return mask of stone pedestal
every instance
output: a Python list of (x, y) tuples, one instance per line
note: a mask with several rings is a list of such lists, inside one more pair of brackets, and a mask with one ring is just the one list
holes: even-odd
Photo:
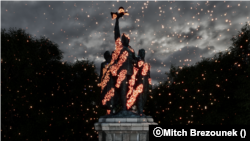
[(95, 129), (98, 133), (99, 139), (99, 141), (148, 141), (149, 139), (149, 125), (158, 125), (157, 123), (153, 122), (153, 118), (151, 117), (147, 117), (145, 118), (100, 118), (98, 122), (99, 123), (95, 123)]

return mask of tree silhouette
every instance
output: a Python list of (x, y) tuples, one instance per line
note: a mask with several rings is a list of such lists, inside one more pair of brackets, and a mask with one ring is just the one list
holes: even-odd
[[(250, 27), (247, 23), (241, 30), (237, 36), (232, 38), (233, 45), (228, 52), (215, 54), (214, 58), (205, 58), (193, 66), (188, 67), (186, 66), (181, 69), (178, 67), (171, 66), (170, 72), (166, 72), (170, 80), (158, 85), (153, 91), (153, 98), (147, 104), (146, 114), (154, 115), (155, 121), (165, 124), (182, 124), (213, 125), (233, 125), (237, 124), (246, 125), (250, 125), (250, 96), (249, 91), (250, 82), (249, 78), (250, 70), (249, 72), (250, 66), (248, 62), (250, 56), (249, 52), (250, 48), (249, 44), (250, 36)], [(151, 105), (157, 105), (156, 107)]]
[(34, 40), (31, 36), (20, 29), (16, 30), (10, 29), (7, 34), (3, 28), (1, 35), (2, 47), (1, 57), (2, 69), (2, 112), (2, 140), (48, 140), (96, 140), (97, 134), (93, 127), (98, 118), (105, 113), (98, 105), (98, 96), (100, 89), (97, 85), (97, 75), (93, 62), (85, 61), (78, 61), (74, 64), (70, 64), (66, 62), (61, 62), (62, 52), (58, 49), (58, 45), (42, 37), (40, 40)]

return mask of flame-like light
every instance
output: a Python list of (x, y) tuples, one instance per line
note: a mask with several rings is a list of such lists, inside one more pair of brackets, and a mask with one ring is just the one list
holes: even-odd
[(110, 63), (111, 66), (115, 61), (116, 60), (117, 60), (119, 55), (122, 48), (122, 44), (119, 37), (118, 37), (116, 41), (115, 42), (116, 48), (113, 54), (112, 55), (112, 59)]
[(143, 88), (143, 84), (139, 84), (141, 85), (137, 86), (136, 90), (135, 90), (127, 102), (126, 106), (127, 104), (127, 109), (130, 109), (132, 105), (133, 105), (135, 101), (137, 96), (138, 96), (138, 94), (142, 92)]
[(114, 88), (111, 88), (105, 96), (103, 100), (102, 99), (102, 104), (105, 105), (107, 101), (109, 101), (111, 98), (112, 97), (114, 96)]
[(151, 80), (151, 78), (148, 78), (148, 81), (150, 85), (152, 85)]
[(103, 82), (102, 80), (101, 89), (101, 93), (102, 91), (107, 84), (107, 83), (109, 80), (110, 79), (109, 74), (110, 74), (109, 71), (108, 71), (105, 76)]
[(138, 66), (140, 67), (144, 64), (144, 60), (143, 62), (142, 60), (138, 62)]
[[(100, 85), (102, 86), (103, 85), (103, 81), (104, 75), (107, 70), (106, 68), (103, 68), (103, 72), (101, 80), (101, 84)], [(103, 88), (103, 87), (101, 87), (101, 90), (102, 92)]]
[(144, 76), (147, 74), (148, 70), (148, 64), (146, 62), (143, 66), (142, 73), (143, 77)]
[(129, 52), (125, 51), (120, 55), (119, 60), (116, 66), (115, 64), (113, 68), (112, 66), (112, 75), (115, 76), (117, 75), (117, 72), (122, 65), (126, 60), (128, 55), (128, 53)]
[(126, 54), (122, 54), (119, 59), (119, 60), (117, 64), (119, 66), (117, 66), (119, 69), (126, 60), (127, 58), (128, 57), (124, 55)]
[(122, 70), (119, 74), (119, 76), (117, 80), (117, 82), (115, 86), (118, 88), (120, 87), (121, 82), (125, 79), (127, 72), (127, 70)]
[[(103, 68), (103, 72), (101, 80), (101, 85), (102, 85), (104, 74), (107, 72), (109, 65), (110, 64), (104, 66), (106, 67)], [(102, 92), (102, 89), (101, 90)]]
[(135, 77), (139, 69), (135, 67), (132, 69), (134, 70), (133, 75), (132, 75), (130, 80), (129, 81), (129, 90), (127, 94), (127, 98), (129, 98), (133, 91), (133, 87), (135, 83)]
[(117, 74), (117, 64), (113, 64), (115, 65), (111, 66), (110, 71), (111, 69), (112, 76), (116, 76)]
[(112, 55), (112, 59), (110, 63), (110, 65), (112, 65), (109, 69), (113, 76), (116, 76), (117, 74), (118, 67), (117, 64), (114, 64), (115, 60), (117, 60), (119, 55), (122, 48), (122, 44), (120, 40), (120, 38), (117, 38), (116, 42), (115, 40), (116, 48), (113, 54)]
[(131, 86), (129, 86), (129, 89), (127, 94), (127, 98), (129, 98), (133, 91), (133, 87)]
[[(118, 63), (121, 67), (122, 63), (126, 61), (128, 54), (128, 52), (126, 51), (122, 52), (124, 53), (118, 58), (120, 59)], [(119, 64), (119, 62), (120, 62), (120, 63)]]
[(134, 86), (135, 82), (133, 78), (132, 77), (129, 81), (130, 86)]

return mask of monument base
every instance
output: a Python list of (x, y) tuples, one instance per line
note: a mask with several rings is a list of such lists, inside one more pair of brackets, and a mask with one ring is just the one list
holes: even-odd
[(99, 141), (148, 141), (149, 139), (149, 125), (158, 125), (157, 123), (153, 122), (153, 118), (149, 117), (145, 117), (147, 118), (100, 118), (98, 122), (94, 124), (95, 128), (95, 129), (98, 133)]

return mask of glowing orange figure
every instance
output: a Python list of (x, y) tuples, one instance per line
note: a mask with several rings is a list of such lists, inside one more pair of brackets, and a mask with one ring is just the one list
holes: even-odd
[(151, 78), (148, 78), (149, 84), (152, 85), (151, 80)]
[(138, 94), (142, 92), (143, 88), (143, 84), (139, 84), (141, 85), (137, 86), (136, 90), (135, 90), (127, 102), (126, 106), (127, 104), (127, 109), (130, 109), (132, 105), (133, 105), (135, 101), (137, 96), (138, 96)]
[(102, 104), (105, 105), (107, 101), (109, 101), (111, 98), (112, 97), (114, 96), (114, 88), (111, 88), (108, 93), (107, 93), (102, 101)]
[(119, 76), (117, 80), (117, 82), (115, 86), (118, 88), (120, 87), (121, 82), (125, 79), (127, 72), (127, 70), (122, 70), (119, 74)]
[(133, 68), (134, 70), (133, 76), (132, 74), (130, 81), (129, 79), (129, 86), (130, 84), (129, 89), (129, 90), (127, 94), (127, 98), (129, 98), (133, 91), (133, 87), (135, 83), (135, 77), (139, 69), (135, 67)]
[(139, 61), (138, 64), (139, 68), (140, 67), (144, 64), (144, 61)]
[(147, 74), (148, 70), (148, 64), (146, 62), (143, 66), (142, 73), (143, 77), (144, 76)]

